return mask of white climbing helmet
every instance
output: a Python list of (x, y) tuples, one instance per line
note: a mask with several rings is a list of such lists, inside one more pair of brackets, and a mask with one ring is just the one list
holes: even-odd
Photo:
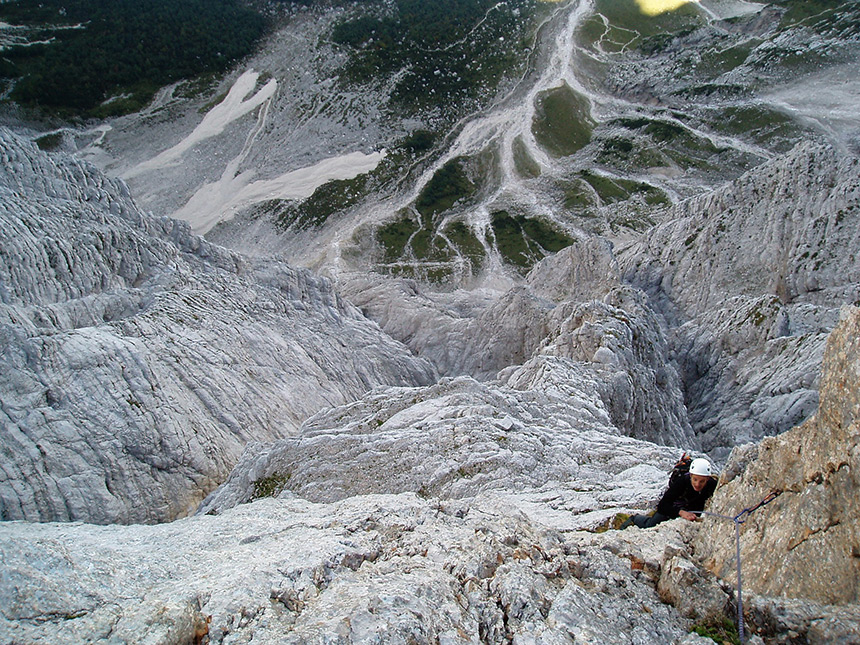
[(708, 460), (703, 458), (696, 458), (691, 463), (689, 470), (690, 474), (709, 477), (712, 473), (712, 467)]

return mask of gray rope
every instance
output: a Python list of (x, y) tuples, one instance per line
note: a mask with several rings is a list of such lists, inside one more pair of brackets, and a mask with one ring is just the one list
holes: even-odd
[(783, 491), (771, 491), (767, 496), (754, 506), (746, 508), (733, 517), (705, 511), (694, 512), (695, 514), (712, 516), (733, 521), (735, 526), (736, 548), (737, 590), (737, 603), (738, 627), (739, 639), (741, 644), (745, 643), (742, 591), (741, 561), (740, 540), (740, 525), (746, 521), (746, 517), (763, 506), (773, 501)]

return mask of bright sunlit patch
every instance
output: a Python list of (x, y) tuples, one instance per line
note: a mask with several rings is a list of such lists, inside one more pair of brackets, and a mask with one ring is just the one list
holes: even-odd
[(641, 11), (647, 15), (651, 16), (655, 16), (669, 11), (673, 11), (690, 2), (692, 0), (635, 0)]

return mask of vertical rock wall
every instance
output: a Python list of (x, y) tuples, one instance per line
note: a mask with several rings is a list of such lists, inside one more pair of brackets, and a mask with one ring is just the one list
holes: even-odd
[[(739, 447), (733, 453), (709, 510), (732, 516), (763, 499), (772, 490), (783, 491), (775, 501), (751, 514), (741, 528), (743, 575), (744, 588), (761, 594), (811, 599), (826, 603), (857, 603), (860, 599), (860, 417), (860, 307), (843, 307), (840, 321), (829, 338), (824, 356), (818, 412), (806, 422), (781, 436), (765, 439), (759, 445)], [(733, 523), (710, 517), (698, 535), (697, 551), (704, 556), (705, 566), (722, 576), (733, 577), (735, 544)]]

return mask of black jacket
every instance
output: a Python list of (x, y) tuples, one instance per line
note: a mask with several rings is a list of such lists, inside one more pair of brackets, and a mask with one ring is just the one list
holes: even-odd
[(717, 482), (715, 478), (710, 478), (701, 492), (696, 492), (691, 483), (689, 473), (683, 475), (667, 488), (657, 506), (657, 512), (671, 518), (677, 518), (681, 510), (692, 512), (702, 511), (706, 502), (711, 496), (716, 488)]

